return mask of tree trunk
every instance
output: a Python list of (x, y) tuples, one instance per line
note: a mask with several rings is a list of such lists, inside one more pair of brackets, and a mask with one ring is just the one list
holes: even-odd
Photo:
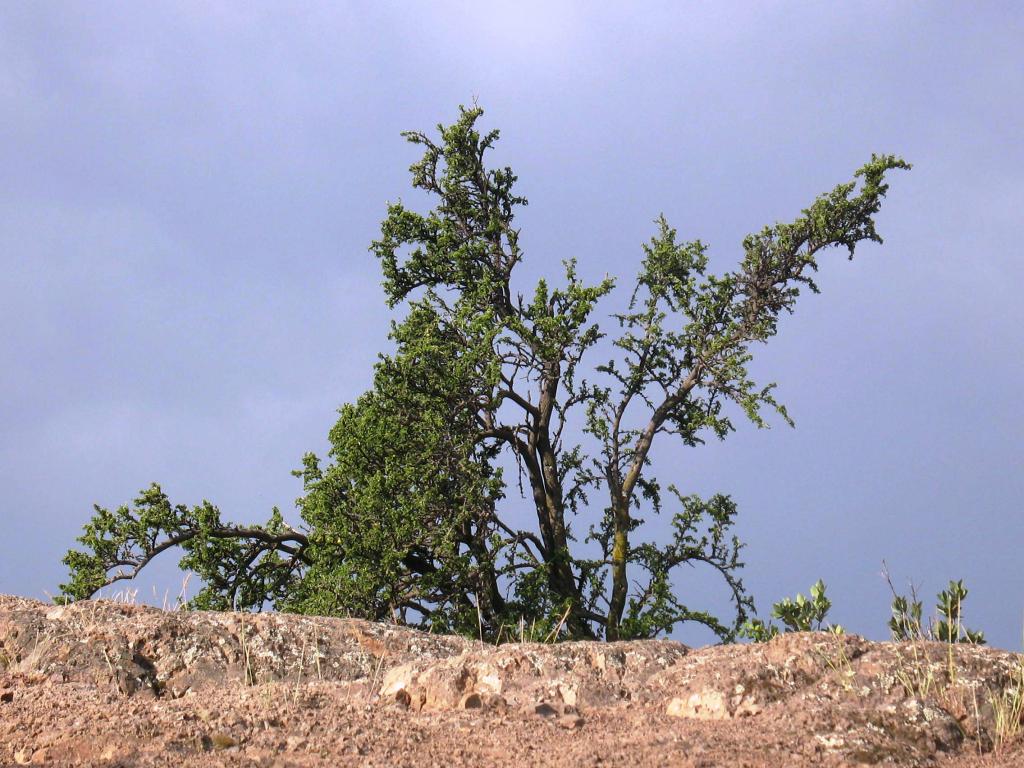
[(621, 498), (621, 494), (614, 494), (613, 510), (612, 583), (606, 627), (606, 640), (621, 640), (621, 622), (625, 607), (628, 593), (627, 564), (629, 542), (628, 537), (630, 520), (627, 502)]

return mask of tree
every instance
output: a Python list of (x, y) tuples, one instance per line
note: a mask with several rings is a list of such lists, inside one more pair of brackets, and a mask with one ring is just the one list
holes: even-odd
[[(524, 256), (514, 215), (528, 201), (516, 193), (513, 170), (486, 164), (499, 132), (477, 130), (482, 111), (473, 107), (433, 137), (416, 131), (403, 135), (424, 153), (411, 169), (413, 186), (435, 201), (426, 214), (392, 203), (371, 248), (381, 263), (388, 305), (407, 310), (392, 326), (393, 354), (380, 356), (372, 390), (342, 411), (331, 435), (330, 465), (308, 454), (300, 472), (306, 493), (298, 502), (306, 532), (288, 530), (277, 511), (265, 527), (241, 527), (223, 523), (213, 506), (171, 508), (157, 485), (114, 514), (99, 508), (81, 540), (88, 551), (68, 553), (72, 577), (63, 592), (79, 599), (120, 578), (131, 577), (158, 552), (176, 545), (186, 549), (182, 566), (194, 569), (207, 584), (195, 605), (260, 607), (266, 600), (285, 610), (388, 618), (433, 628), (498, 637), (506, 627), (528, 625), (551, 636), (613, 639), (653, 636), (685, 621), (700, 622), (728, 641), (754, 608), (739, 576), (741, 544), (731, 531), (738, 510), (724, 493), (705, 499), (662, 484), (650, 469), (653, 447), (672, 440), (691, 446), (732, 433), (737, 412), (764, 428), (766, 407), (791, 423), (784, 407), (748, 374), (752, 346), (776, 335), (780, 315), (793, 312), (801, 288), (818, 291), (812, 279), (819, 254), (832, 247), (845, 247), (850, 258), (862, 240), (881, 242), (873, 221), (886, 192), (885, 173), (910, 166), (895, 156), (875, 156), (848, 182), (817, 198), (793, 223), (772, 225), (744, 239), (740, 266), (720, 276), (709, 273), (705, 244), (681, 241), (662, 216), (647, 246), (626, 312), (611, 315), (616, 331), (608, 336), (594, 319), (596, 307), (616, 286), (612, 278), (587, 285), (570, 258), (558, 288), (541, 279), (528, 297), (514, 289), (513, 272)], [(703, 564), (720, 574), (732, 595), (733, 617), (726, 621), (681, 602), (672, 587), (672, 571), (682, 564)], [(508, 491), (501, 460), (515, 461), (517, 486), (533, 503), (537, 526), (514, 527), (500, 506)], [(664, 543), (634, 541), (645, 514), (660, 514), (667, 502), (673, 504), (672, 537)], [(582, 543), (576, 523), (588, 523)]]

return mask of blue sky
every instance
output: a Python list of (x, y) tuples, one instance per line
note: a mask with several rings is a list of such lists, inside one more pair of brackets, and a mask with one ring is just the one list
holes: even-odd
[[(967, 624), (983, 628), (994, 644), (1019, 649), (1024, 625), (1024, 576), (1018, 562), (1024, 541), (1024, 342), (1024, 267), (1018, 235), (1024, 203), (1024, 13), (1016, 3), (639, 3), (617, 8), (589, 3), (307, 3), (299, 10), (270, 3), (10, 3), (0, 5), (0, 403), (0, 592), (44, 598), (65, 576), (60, 560), (97, 503), (115, 507), (155, 480), (178, 502), (214, 501), (233, 520), (264, 520), (273, 504), (290, 514), (301, 488), (290, 473), (306, 450), (323, 452), (336, 409), (366, 389), (389, 323), (376, 262), (367, 250), (390, 199), (414, 203), (406, 169), (417, 155), (397, 134), (454, 119), (458, 105), (477, 99), (503, 136), (495, 161), (514, 166), (530, 205), (520, 217), (526, 253), (521, 288), (574, 255), (584, 276), (617, 275), (627, 284), (660, 212), (686, 237), (709, 242), (714, 266), (725, 270), (739, 257), (743, 234), (794, 215), (877, 152), (897, 152), (916, 165), (896, 177), (878, 223), (886, 244), (864, 248), (851, 264), (837, 252), (822, 265), (820, 296), (806, 296), (771, 345), (758, 350), (756, 373), (776, 382), (798, 426), (760, 431), (744, 424), (728, 441), (698, 449), (661, 448), (656, 469), (689, 492), (731, 492), (740, 506), (739, 535), (748, 542), (746, 580), (762, 609), (824, 577), (835, 605), (831, 618), (868, 637), (883, 638), (890, 594), (879, 573), (884, 559), (900, 588), (912, 580), (928, 599), (952, 577), (968, 582)], [(695, 571), (682, 571), (676, 583), (693, 606), (724, 608), (721, 588)], [(169, 561), (140, 584), (140, 597), (179, 591), (180, 578)], [(680, 639), (706, 643), (708, 636), (683, 629)]]

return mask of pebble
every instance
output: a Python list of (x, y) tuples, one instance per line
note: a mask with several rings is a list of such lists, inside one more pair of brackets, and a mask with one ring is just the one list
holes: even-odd
[(214, 749), (221, 750), (236, 746), (238, 743), (236, 739), (223, 732), (217, 731), (210, 734), (210, 740)]
[(306, 749), (308, 742), (305, 738), (294, 736), (290, 736), (285, 740), (286, 748), (290, 751), (300, 751)]
[(567, 730), (575, 730), (580, 728), (584, 725), (584, 720), (581, 716), (573, 714), (567, 714), (559, 718), (557, 722), (558, 726)]
[(483, 703), (486, 709), (499, 713), (503, 713), (507, 710), (508, 706), (507, 702), (504, 697), (498, 694), (489, 694), (484, 697)]

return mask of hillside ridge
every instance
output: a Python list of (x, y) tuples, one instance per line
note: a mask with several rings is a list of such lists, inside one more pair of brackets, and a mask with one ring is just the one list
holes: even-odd
[(60, 606), (12, 596), (0, 596), (0, 764), (107, 765), (432, 765), (850, 765), (861, 764), (1006, 766), (1024, 764), (1021, 747), (1006, 742), (1005, 708), (1021, 670), (1019, 656), (987, 647), (933, 643), (876, 643), (857, 636), (808, 633), (782, 635), (768, 643), (691, 648), (671, 640), (490, 645), (466, 638), (434, 635), (406, 627), (349, 619), (297, 615), (172, 611), (100, 600)]

